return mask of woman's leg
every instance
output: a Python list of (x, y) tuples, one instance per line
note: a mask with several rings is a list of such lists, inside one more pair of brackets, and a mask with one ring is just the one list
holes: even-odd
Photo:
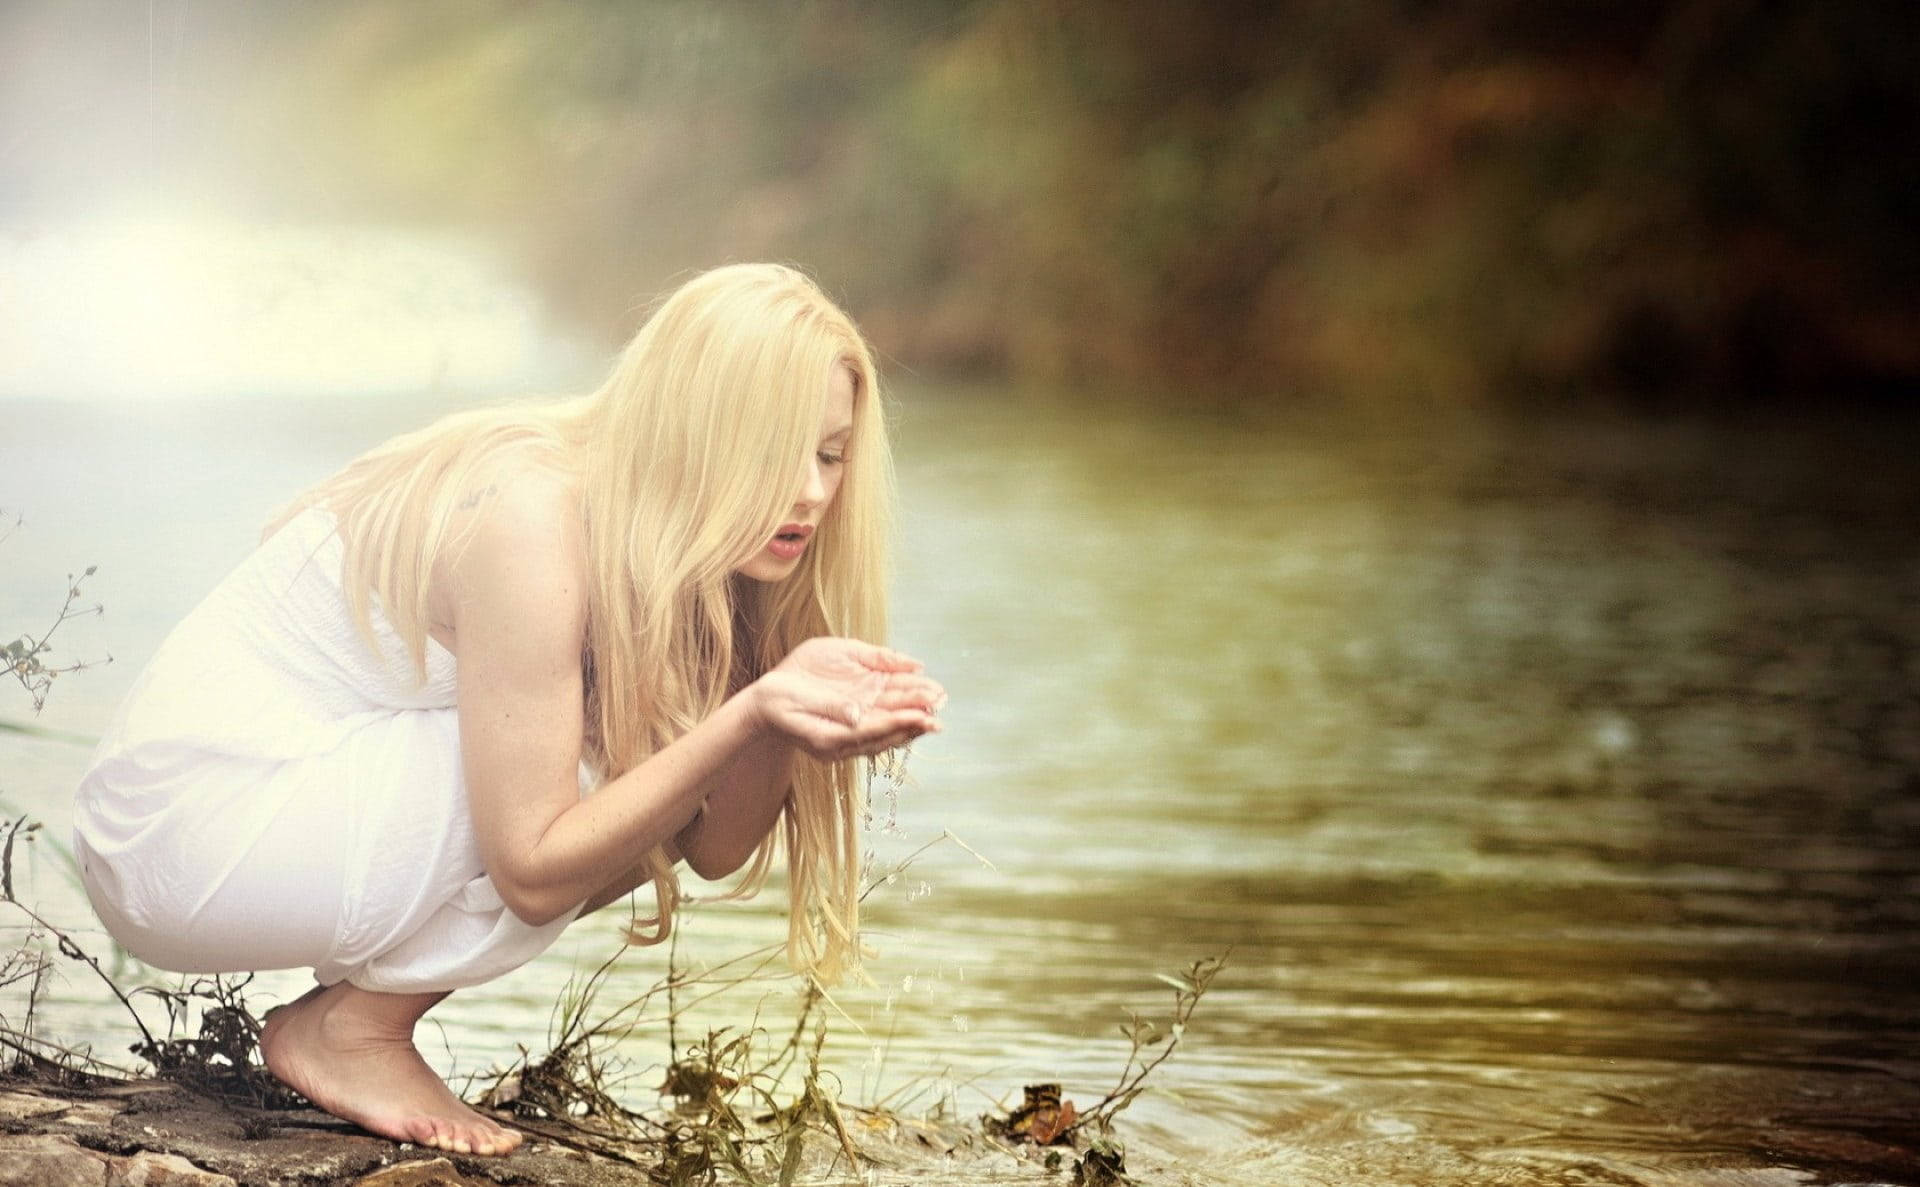
[(311, 991), (296, 1001), (267, 1014), (260, 1043), (268, 1069), (279, 1079), (323, 1109), (383, 1136), (462, 1154), (503, 1155), (520, 1145), (522, 1135), (485, 1117), (463, 1104), (420, 1055), (412, 1040), (415, 1023), (446, 993), (378, 993), (341, 982)]
[[(325, 1110), (384, 1136), (460, 1153), (506, 1154), (522, 1142), (522, 1135), (475, 1112), (459, 1100), (420, 1055), (411, 1038), (417, 1021), (447, 993), (386, 993), (361, 989), (346, 982), (315, 989), (291, 1004), (268, 1013), (260, 1045), (270, 1072)], [(643, 859), (587, 902), (583, 914), (622, 899), (651, 880), (649, 868)]]

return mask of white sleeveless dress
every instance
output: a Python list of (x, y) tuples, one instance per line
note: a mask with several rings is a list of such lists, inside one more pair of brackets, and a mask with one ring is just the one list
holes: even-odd
[(537, 955), (555, 940), (579, 910), (535, 928), (508, 911), (481, 863), (462, 773), (455, 695), (456, 657), (431, 640), (424, 686), (388, 620), (375, 608), (376, 653), (355, 627), (340, 585), (343, 548), (329, 511), (313, 508), (292, 520), (243, 562), (165, 640), (113, 719), (77, 794), (74, 842), (90, 899), (110, 933), (134, 955), (160, 968), (197, 973), (312, 966), (319, 981), (390, 992), (448, 991), (495, 978)]

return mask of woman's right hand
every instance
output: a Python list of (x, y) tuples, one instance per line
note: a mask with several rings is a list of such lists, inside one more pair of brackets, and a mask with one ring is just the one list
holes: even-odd
[(947, 697), (940, 684), (922, 674), (922, 664), (905, 655), (852, 638), (820, 637), (805, 641), (750, 686), (758, 721), (817, 759), (829, 761), (881, 753), (941, 728), (935, 715)]

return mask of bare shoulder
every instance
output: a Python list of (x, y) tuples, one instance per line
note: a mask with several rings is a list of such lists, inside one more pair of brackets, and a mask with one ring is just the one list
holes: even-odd
[(462, 637), (476, 625), (486, 630), (513, 627), (528, 643), (540, 639), (576, 647), (585, 623), (586, 540), (577, 485), (570, 479), (545, 468), (502, 462), (473, 477), (456, 499), (449, 527), (455, 542), (436, 572), (438, 614)]
[(543, 467), (506, 460), (483, 468), (466, 482), (453, 503), (451, 529), (477, 543), (538, 545), (542, 542), (585, 545), (579, 492), (576, 480)]

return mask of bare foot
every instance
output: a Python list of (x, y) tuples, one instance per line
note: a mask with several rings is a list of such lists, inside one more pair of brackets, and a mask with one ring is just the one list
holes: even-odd
[(520, 1144), (524, 1135), (489, 1120), (460, 1101), (420, 1055), (412, 1041), (413, 1024), (445, 994), (386, 994), (357, 989), (344, 982), (311, 991), (294, 1002), (269, 1012), (262, 1029), (261, 1050), (271, 1074), (321, 1108), (381, 1136), (462, 1154), (505, 1155)]

